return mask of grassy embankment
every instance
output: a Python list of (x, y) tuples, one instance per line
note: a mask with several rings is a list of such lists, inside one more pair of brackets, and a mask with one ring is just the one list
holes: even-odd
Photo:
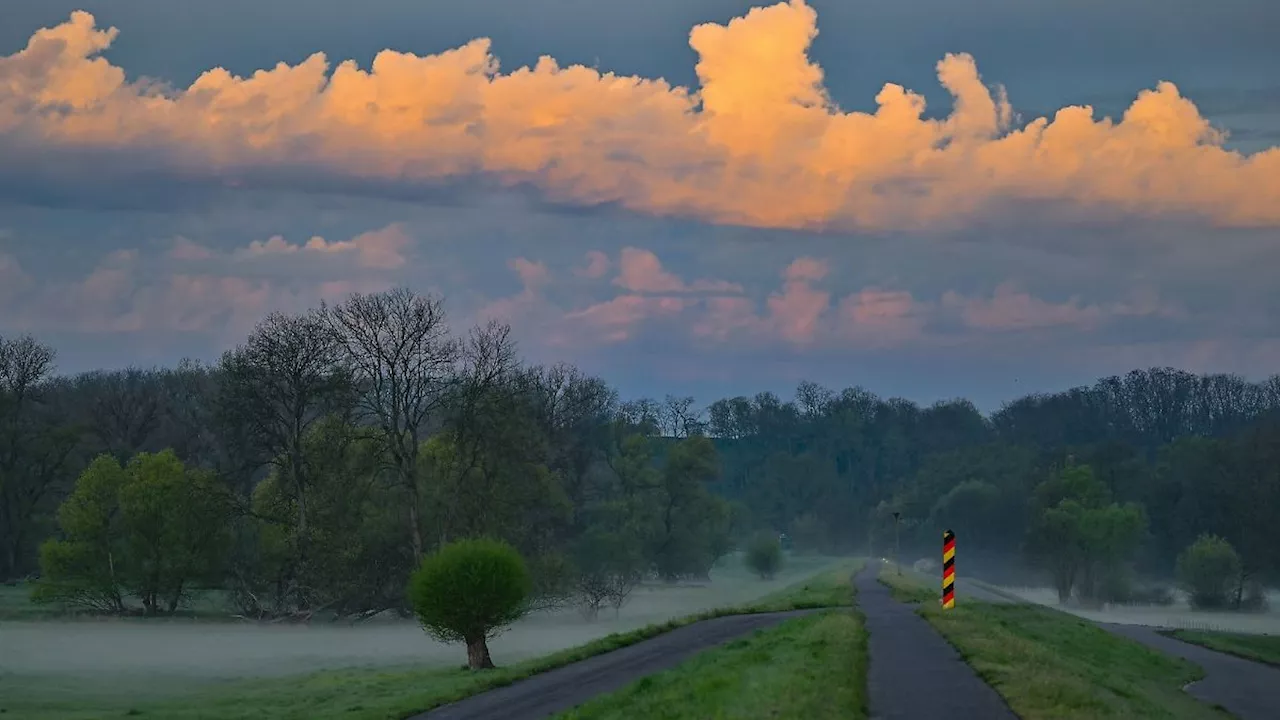
[[(850, 609), (835, 609), (788, 621), (698, 655), (672, 669), (644, 678), (617, 692), (596, 699), (558, 717), (562, 720), (622, 720), (641, 717), (657, 720), (701, 720), (709, 718), (796, 720), (835, 718), (858, 720), (867, 717), (866, 692), (866, 636), (860, 614)], [(851, 594), (846, 572), (840, 582), (816, 584), (809, 594), (832, 604), (848, 605)]]
[(1183, 686), (1204, 676), (1201, 670), (1192, 663), (1166, 655), (1103, 630), (1088, 621), (1053, 609), (1027, 604), (991, 604), (958, 597), (955, 609), (942, 611), (936, 591), (910, 573), (899, 576), (886, 571), (880, 578), (901, 602), (921, 603), (917, 610), (1008, 703), (1023, 720), (1056, 720), (1114, 718), (1227, 718), (1229, 714), (1202, 703), (1182, 691)]
[(160, 718), (167, 720), (332, 720), (396, 720), (543, 672), (644, 640), (696, 621), (722, 615), (850, 605), (852, 599), (849, 580), (855, 561), (838, 561), (833, 567), (745, 605), (721, 608), (622, 633), (616, 633), (570, 649), (491, 671), (476, 673), (460, 668), (357, 669), (324, 671), (302, 675), (247, 681), (240, 680), (208, 685), (173, 698), (144, 702), (125, 697), (77, 697), (70, 682), (61, 687), (67, 692), (18, 692), (17, 679), (0, 677), (0, 714), (32, 720), (84, 720), (121, 717)]
[(865, 684), (866, 674), (866, 636), (859, 616), (851, 610), (831, 610), (788, 621), (698, 655), (672, 669), (645, 678), (620, 691), (599, 698), (558, 717), (562, 720), (625, 720), (636, 717), (657, 720), (702, 720), (710, 718), (761, 719), (859, 719), (867, 717)]
[(1280, 667), (1280, 636), (1272, 635), (1256, 635), (1236, 633), (1182, 630), (1175, 630), (1166, 634), (1183, 641), (1199, 645), (1213, 650), (1230, 654), (1250, 660)]

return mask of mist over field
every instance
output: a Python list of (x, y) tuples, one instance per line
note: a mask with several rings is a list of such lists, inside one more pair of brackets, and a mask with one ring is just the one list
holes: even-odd
[[(108, 620), (0, 622), (0, 682), (21, 682), (21, 676), (39, 676), (38, 680), (91, 680), (95, 683), (146, 682), (152, 691), (163, 691), (165, 685), (182, 690), (195, 681), (277, 676), (348, 667), (389, 667), (406, 665), (456, 667), (466, 658), (460, 646), (441, 643), (426, 636), (415, 621), (374, 619), (356, 624), (324, 623), (293, 625), (222, 621), (198, 622), (176, 619), (155, 622)], [(594, 620), (587, 620), (574, 608), (536, 613), (521, 620), (489, 644), (496, 659), (505, 665), (576, 646), (612, 633), (626, 631), (720, 607), (745, 603), (823, 570), (835, 561), (824, 558), (795, 558), (772, 582), (763, 582), (743, 571), (737, 558), (726, 559), (729, 567), (712, 570), (710, 583), (686, 583), (672, 587), (654, 583), (638, 587), (617, 614), (607, 608)]]
[(1280, 609), (1280, 592), (1268, 591), (1267, 596), (1270, 611), (1247, 613), (1225, 611), (1219, 612), (1193, 610), (1184, 594), (1179, 594), (1174, 603), (1168, 606), (1149, 604), (1114, 604), (1097, 611), (1072, 605), (1061, 605), (1054, 590), (1050, 588), (1039, 588), (1000, 586), (1001, 590), (1011, 593), (1029, 602), (1066, 611), (1083, 618), (1097, 622), (1175, 629), (1201, 630), (1262, 635), (1280, 635)]

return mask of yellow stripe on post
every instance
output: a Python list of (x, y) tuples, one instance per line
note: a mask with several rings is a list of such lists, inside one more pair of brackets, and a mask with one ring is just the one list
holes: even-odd
[(943, 570), (941, 606), (945, 609), (952, 609), (955, 604), (954, 584), (955, 580), (955, 534), (949, 529), (943, 532)]

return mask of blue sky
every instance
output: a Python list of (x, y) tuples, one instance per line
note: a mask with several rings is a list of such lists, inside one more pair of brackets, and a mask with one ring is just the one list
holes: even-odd
[[(745, 17), (754, 4), (721, 0), (466, 2), (221, 2), (8, 0), (0, 30), (0, 184), (0, 333), (31, 332), (56, 346), (63, 370), (215, 358), (265, 313), (399, 284), (443, 293), (459, 328), (490, 315), (509, 319), (531, 360), (575, 362), (633, 394), (691, 393), (701, 400), (768, 389), (788, 393), (801, 378), (928, 401), (966, 395), (988, 410), (1011, 397), (1152, 364), (1265, 376), (1280, 368), (1274, 269), (1280, 253), (1280, 119), (1280, 49), (1267, 32), (1280, 25), (1280, 6), (1261, 0), (1220, 2), (812, 2)], [(1087, 104), (1118, 122), (1108, 127), (1054, 121), (1034, 159), (1003, 138), (1067, 106)], [(879, 125), (831, 120), (844, 112), (874, 113), (886, 82), (923, 96), (928, 108), (916, 119), (885, 111)], [(334, 65), (351, 58), (365, 71), (384, 48), (425, 58), (462, 47), (429, 63), (386, 55), (374, 83), (357, 77), (319, 101)], [(651, 83), (619, 83), (563, 70), (574, 63), (703, 91), (698, 107)], [(246, 84), (239, 79), (282, 62), (297, 66), (319, 51), (330, 61)], [(75, 9), (92, 13), (94, 24), (72, 22), (22, 53), (35, 31), (67, 23)], [(506, 77), (543, 55), (555, 57), (560, 69)], [(473, 82), (487, 52), (501, 61), (495, 81)], [(1163, 80), (1177, 86), (1154, 93), (1120, 124), (1127, 108)], [(952, 89), (940, 84), (938, 64), (949, 52), (973, 56), (946, 61)], [(970, 109), (953, 115), (953, 92), (970, 99)], [(1208, 138), (1202, 120), (1229, 137)]]

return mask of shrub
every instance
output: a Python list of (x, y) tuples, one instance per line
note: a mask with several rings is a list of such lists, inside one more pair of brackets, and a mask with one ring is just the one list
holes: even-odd
[(1180, 582), (1189, 595), (1190, 605), (1196, 609), (1220, 608), (1227, 605), (1241, 575), (1241, 559), (1229, 542), (1215, 535), (1203, 534), (1180, 554), (1177, 560), (1177, 574)]
[(773, 578), (782, 565), (782, 551), (779, 539), (776, 534), (762, 530), (753, 537), (748, 545), (745, 559), (747, 566), (761, 578), (767, 580)]
[(532, 590), (532, 578), (521, 555), (507, 543), (488, 539), (469, 539), (447, 544), (434, 554), (424, 557), (420, 566), (411, 576), (408, 591), (412, 607), (424, 629), (431, 636), (444, 642), (464, 642), (467, 647), (469, 666), (472, 670), (494, 668), (486, 642), (528, 611), (527, 601)]

